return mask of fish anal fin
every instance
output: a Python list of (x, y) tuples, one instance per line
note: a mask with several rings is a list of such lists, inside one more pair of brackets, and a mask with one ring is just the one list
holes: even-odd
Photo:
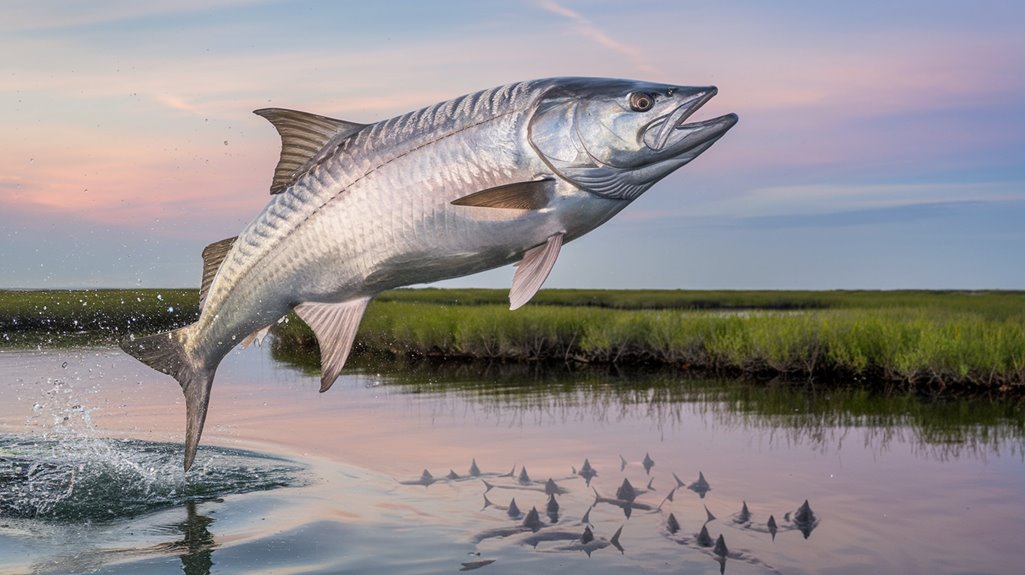
[(271, 194), (280, 193), (293, 184), (301, 175), (306, 173), (327, 152), (326, 147), (331, 143), (338, 143), (365, 127), (365, 125), (304, 112), (278, 108), (255, 109), (254, 113), (269, 120), (278, 132), (282, 141), (281, 155), (275, 170), (270, 190)]
[(203, 264), (203, 268), (200, 292), (200, 310), (202, 310), (210, 287), (216, 274), (237, 238), (237, 236), (218, 241), (206, 246), (202, 252)]
[(262, 341), (268, 334), (273, 324), (271, 324), (257, 330), (252, 333), (244, 339), (242, 340), (241, 345), (243, 349), (248, 348), (251, 344), (255, 343), (259, 346), (262, 345)]
[(524, 305), (535, 295), (549, 275), (558, 257), (563, 241), (564, 234), (560, 233), (549, 237), (545, 244), (534, 247), (526, 252), (522, 260), (517, 266), (509, 296), (511, 310), (515, 310)]
[(344, 302), (336, 303), (305, 302), (296, 306), (294, 310), (299, 317), (310, 326), (317, 338), (321, 354), (321, 392), (327, 391), (337, 378), (348, 356), (362, 317), (371, 298), (363, 297)]
[(543, 209), (548, 206), (554, 194), (554, 180), (546, 177), (546, 179), (508, 184), (487, 189), (464, 196), (451, 202), (452, 205), (508, 209), (531, 210)]

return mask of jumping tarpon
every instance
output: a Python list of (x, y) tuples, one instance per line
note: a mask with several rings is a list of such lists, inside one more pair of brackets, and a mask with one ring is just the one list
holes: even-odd
[(342, 370), (366, 307), (375, 295), (388, 289), (458, 277), (518, 262), (510, 294), (511, 310), (526, 304), (546, 280), (562, 247), (610, 219), (658, 181), (704, 152), (738, 121), (734, 113), (687, 124), (690, 116), (716, 94), (715, 87), (685, 87), (619, 79), (557, 78), (516, 83), (477, 92), (373, 124), (358, 123), (275, 107), (254, 112), (270, 121), (282, 137), (282, 149), (270, 189), (272, 200), (238, 236), (212, 243), (204, 250), (199, 321), (174, 331), (124, 341), (121, 348), (148, 365), (177, 379), (185, 393), (187, 414), (184, 468), (191, 467), (204, 424), (213, 377), (222, 358), (237, 345), (259, 341), (280, 318), (293, 311), (314, 330), (321, 352), (321, 392), (329, 388)]

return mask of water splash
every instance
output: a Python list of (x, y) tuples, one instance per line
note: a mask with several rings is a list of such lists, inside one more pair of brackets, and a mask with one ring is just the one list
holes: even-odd
[(85, 437), (36, 440), (0, 435), (0, 516), (43, 519), (72, 522), (100, 522), (130, 517), (192, 502), (214, 499), (229, 495), (306, 484), (305, 468), (294, 462), (249, 451), (212, 447), (201, 450), (196, 469), (185, 475), (180, 466), (180, 445), (129, 440), (114, 440)]
[(305, 467), (292, 461), (243, 450), (209, 447), (201, 450), (193, 470), (186, 475), (181, 468), (181, 444), (100, 438), (93, 424), (89, 397), (96, 389), (82, 386), (82, 374), (75, 369), (64, 378), (47, 378), (25, 423), (26, 428), (39, 430), (32, 436), (0, 435), (0, 516), (68, 522), (101, 522), (134, 516), (187, 503), (219, 498), (227, 495), (307, 484)]

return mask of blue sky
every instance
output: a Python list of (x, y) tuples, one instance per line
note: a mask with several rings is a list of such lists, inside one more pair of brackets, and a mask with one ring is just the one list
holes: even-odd
[[(361, 122), (376, 121), (467, 92), (517, 80), (562, 75), (625, 77), (680, 84), (719, 86), (720, 93), (701, 114), (737, 113), (741, 122), (706, 154), (664, 180), (606, 225), (565, 247), (547, 286), (755, 289), (1025, 288), (1025, 18), (1025, 2), (666, 2), (558, 1), (506, 2), (277, 2), (187, 0), (164, 6), (124, 1), (8, 3), (0, 29), (0, 270), (0, 287), (198, 286), (202, 246), (235, 234), (262, 208), (279, 147), (274, 129), (250, 110), (270, 106), (290, 107)], [(449, 285), (503, 287), (511, 282), (512, 267), (445, 283)]]

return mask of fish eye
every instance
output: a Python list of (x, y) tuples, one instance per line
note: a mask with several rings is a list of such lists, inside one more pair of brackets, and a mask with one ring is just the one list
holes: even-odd
[(632, 110), (640, 112), (645, 112), (651, 109), (654, 104), (654, 97), (649, 94), (641, 92), (635, 92), (630, 94), (629, 99), (630, 106)]

